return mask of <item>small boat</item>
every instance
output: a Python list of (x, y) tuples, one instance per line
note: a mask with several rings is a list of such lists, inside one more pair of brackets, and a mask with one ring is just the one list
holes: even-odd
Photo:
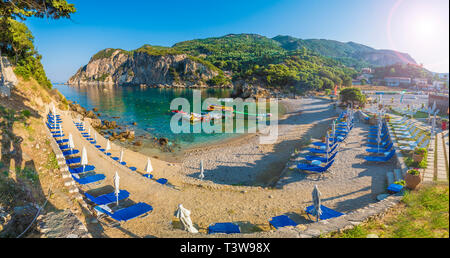
[(218, 105), (209, 105), (207, 109), (209, 111), (228, 111), (232, 112), (234, 111), (233, 107)]

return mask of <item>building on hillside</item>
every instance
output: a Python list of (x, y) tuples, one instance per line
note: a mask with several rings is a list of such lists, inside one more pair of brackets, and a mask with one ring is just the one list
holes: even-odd
[(361, 73), (364, 74), (371, 74), (372, 73), (372, 69), (370, 68), (362, 68)]
[(384, 80), (386, 84), (386, 86), (397, 87), (401, 85), (407, 86), (411, 84), (411, 79), (407, 77), (385, 77)]
[(440, 81), (433, 81), (432, 87), (435, 89), (440, 90), (444, 88), (445, 86), (444, 82)]
[(427, 85), (428, 84), (428, 80), (425, 78), (414, 78), (413, 80), (413, 84), (419, 87), (423, 87)]
[(359, 76), (355, 79), (361, 82), (361, 84), (363, 84), (363, 80), (367, 81), (364, 83), (369, 84), (371, 84), (371, 81), (373, 76), (369, 74), (364, 74)]

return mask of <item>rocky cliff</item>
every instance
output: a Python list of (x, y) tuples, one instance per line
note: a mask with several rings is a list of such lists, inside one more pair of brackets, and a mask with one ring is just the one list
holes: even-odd
[(187, 55), (183, 53), (174, 52), (156, 53), (151, 52), (152, 47), (147, 46), (136, 51), (127, 51), (119, 49), (106, 49), (101, 51), (92, 57), (89, 63), (78, 70), (77, 73), (68, 80), (68, 84), (106, 84), (129, 85), (143, 85), (161, 87), (204, 87), (208, 86), (208, 81), (218, 75), (220, 71), (202, 60)]

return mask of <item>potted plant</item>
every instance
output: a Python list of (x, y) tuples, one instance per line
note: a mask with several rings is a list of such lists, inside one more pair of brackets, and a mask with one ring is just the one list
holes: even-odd
[(411, 169), (409, 170), (408, 170), (405, 176), (405, 179), (406, 187), (412, 190), (414, 190), (421, 181), (421, 178), (420, 173), (418, 169)]
[(413, 158), (414, 162), (420, 163), (423, 159), (425, 155), (426, 151), (426, 148), (415, 148), (415, 149), (413, 153)]

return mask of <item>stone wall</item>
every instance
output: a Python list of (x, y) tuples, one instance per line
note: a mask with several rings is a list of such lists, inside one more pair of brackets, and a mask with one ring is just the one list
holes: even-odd
[(7, 58), (5, 57), (0, 56), (0, 96), (5, 96), (9, 97), (10, 95), (10, 90), (18, 84), (18, 80), (14, 73), (13, 68), (11, 64)]

